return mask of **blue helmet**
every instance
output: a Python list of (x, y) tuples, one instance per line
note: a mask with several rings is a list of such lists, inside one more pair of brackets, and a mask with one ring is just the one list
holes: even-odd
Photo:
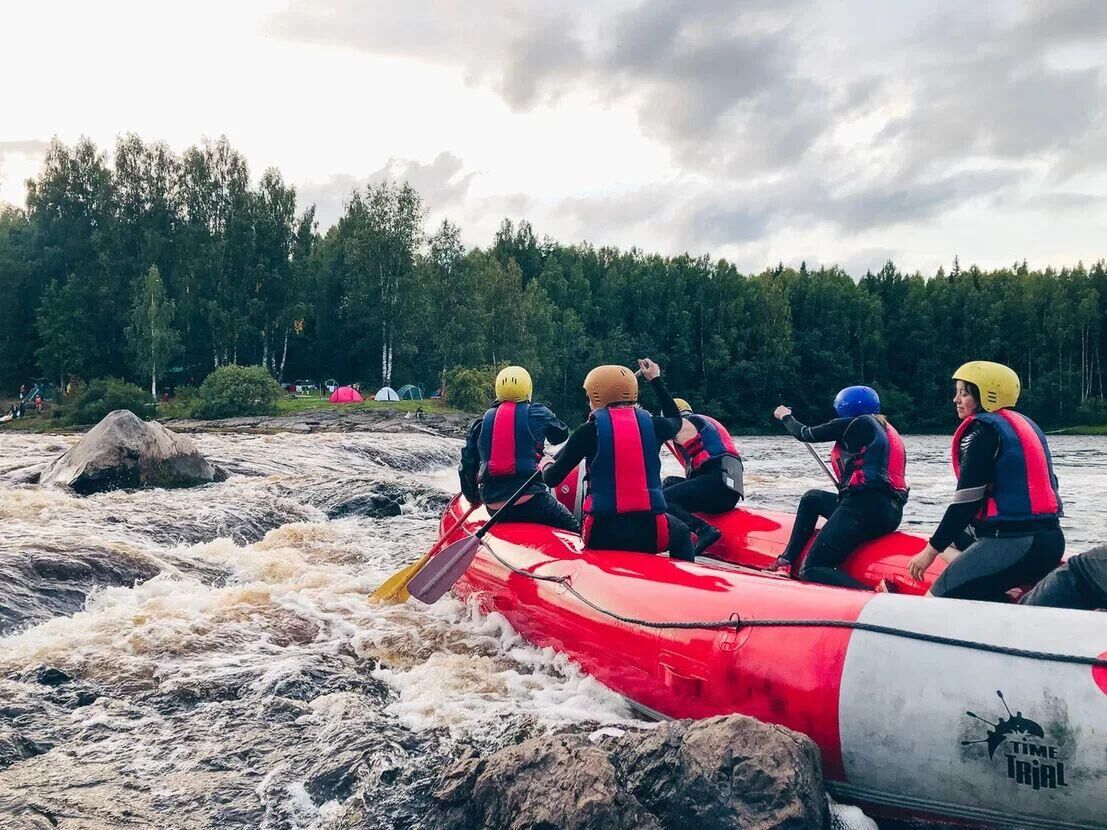
[(838, 393), (834, 401), (834, 407), (838, 416), (844, 418), (868, 414), (876, 414), (880, 412), (880, 400), (878, 394), (873, 388), (866, 386), (852, 386), (843, 389)]

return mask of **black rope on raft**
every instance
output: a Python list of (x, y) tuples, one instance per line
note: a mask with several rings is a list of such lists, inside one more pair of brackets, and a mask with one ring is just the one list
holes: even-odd
[(626, 616), (602, 607), (572, 588), (570, 576), (548, 576), (536, 574), (516, 567), (502, 558), (482, 539), (482, 544), (494, 559), (514, 574), (537, 581), (562, 585), (568, 593), (593, 610), (618, 621), (647, 628), (676, 630), (699, 629), (713, 630), (732, 629), (736, 631), (751, 628), (830, 628), (854, 630), (1015, 657), (1049, 662), (1107, 668), (1107, 658), (1093, 657), (1037, 651), (912, 631), (888, 626), (846, 620), (824, 619), (767, 619), (743, 620), (736, 612), (730, 619), (710, 621), (684, 621), (662, 622)]

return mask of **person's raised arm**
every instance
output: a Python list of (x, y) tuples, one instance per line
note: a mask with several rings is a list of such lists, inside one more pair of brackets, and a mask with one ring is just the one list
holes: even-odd
[(556, 460), (542, 472), (542, 480), (547, 486), (554, 487), (561, 483), (589, 454), (595, 450), (596, 442), (596, 430), (594, 421), (589, 420), (574, 431), (569, 437)]
[(849, 418), (840, 418), (812, 427), (806, 426), (793, 416), (790, 407), (782, 405), (776, 408), (774, 415), (795, 439), (808, 443), (816, 443), (835, 442), (845, 438), (847, 430), (855, 419)]

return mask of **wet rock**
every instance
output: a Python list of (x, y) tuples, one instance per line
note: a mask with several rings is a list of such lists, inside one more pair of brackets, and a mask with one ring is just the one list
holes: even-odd
[(522, 830), (556, 827), (577, 830), (612, 830), (625, 827), (667, 829), (694, 827), (702, 830), (792, 828), (799, 830), (826, 827), (829, 819), (817, 748), (807, 736), (738, 715), (699, 721), (672, 721), (647, 732), (634, 731), (596, 743), (581, 735), (557, 735), (532, 739), (485, 757), (462, 760), (447, 770), (434, 796), (442, 810), (441, 826), (451, 828), (490, 826)]
[(50, 747), (40, 745), (10, 726), (0, 723), (0, 769), (4, 769), (22, 760), (40, 755), (47, 751)]
[(52, 686), (59, 686), (68, 683), (73, 679), (70, 675), (59, 669), (48, 667), (41, 667), (36, 674), (36, 682), (43, 685)]
[(129, 411), (118, 410), (111, 413), (92, 429), (73, 447), (48, 466), (42, 474), (40, 484), (68, 487), (83, 495), (112, 489), (150, 487), (187, 487), (223, 480), (226, 475), (202, 456), (190, 438), (175, 434), (156, 422), (146, 423)]
[(331, 482), (322, 482), (305, 495), (307, 501), (325, 512), (329, 519), (354, 517), (367, 518), (388, 518), (401, 515), (405, 504), (426, 512), (442, 511), (449, 497), (427, 486), (413, 482), (398, 483), (371, 478), (348, 478)]
[(159, 574), (161, 567), (151, 558), (116, 547), (91, 548), (73, 550), (37, 549), (0, 550), (0, 636), (24, 624), (39, 622), (57, 615), (70, 615), (83, 609), (88, 595), (97, 588), (133, 585)]

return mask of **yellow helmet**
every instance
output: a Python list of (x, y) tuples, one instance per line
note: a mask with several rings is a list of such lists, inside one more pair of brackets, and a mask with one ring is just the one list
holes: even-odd
[(532, 400), (533, 385), (531, 377), (526, 369), (518, 366), (507, 366), (498, 373), (495, 383), (496, 399), (500, 401), (523, 402)]
[(980, 391), (980, 403), (985, 411), (992, 412), (1016, 405), (1021, 389), (1021, 385), (1017, 374), (1009, 366), (989, 361), (971, 361), (964, 364), (952, 375), (953, 379), (974, 384)]
[(691, 414), (693, 410), (690, 404), (684, 398), (673, 398), (674, 402), (678, 410), (682, 414)]
[(638, 385), (636, 377), (630, 369), (616, 365), (605, 365), (596, 367), (588, 373), (583, 384), (593, 408), (598, 408), (615, 403), (634, 402), (638, 400)]

